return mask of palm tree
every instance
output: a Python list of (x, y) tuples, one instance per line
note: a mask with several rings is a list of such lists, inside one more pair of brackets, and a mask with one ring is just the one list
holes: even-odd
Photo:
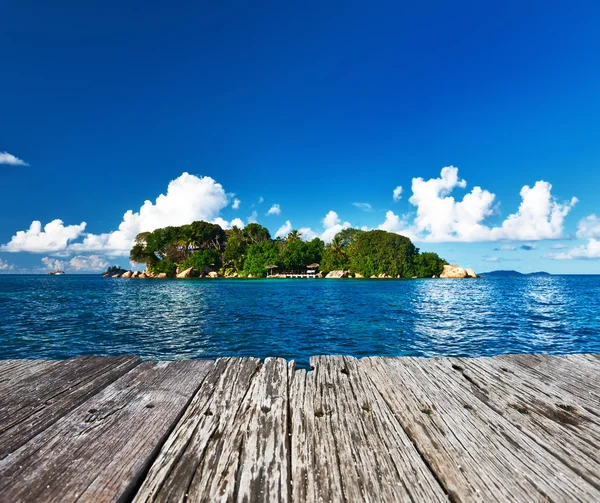
[(297, 230), (293, 229), (288, 235), (286, 239), (286, 241), (291, 242), (297, 241), (301, 239), (302, 233)]

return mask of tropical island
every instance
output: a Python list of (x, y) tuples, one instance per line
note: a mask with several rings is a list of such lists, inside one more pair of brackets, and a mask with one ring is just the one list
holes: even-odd
[(381, 230), (364, 231), (353, 228), (342, 229), (328, 245), (317, 237), (309, 241), (304, 241), (299, 230), (292, 230), (286, 238), (272, 238), (268, 229), (256, 223), (251, 223), (242, 229), (235, 227), (225, 230), (217, 224), (201, 221), (197, 221), (187, 225), (166, 227), (138, 234), (130, 253), (130, 261), (147, 265), (144, 275), (167, 277), (192, 277), (200, 275), (247, 278), (265, 278), (274, 269), (284, 271), (304, 270), (310, 264), (320, 267), (319, 276), (324, 276), (333, 271), (342, 271), (349, 277), (380, 278), (423, 278), (441, 275), (448, 263), (435, 253), (421, 252), (407, 237)]

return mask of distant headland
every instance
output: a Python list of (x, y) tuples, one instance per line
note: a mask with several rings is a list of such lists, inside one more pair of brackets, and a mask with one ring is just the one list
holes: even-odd
[(339, 278), (460, 278), (477, 277), (472, 269), (451, 265), (435, 253), (420, 251), (408, 237), (382, 230), (365, 231), (353, 228), (343, 229), (327, 244), (318, 237), (305, 241), (300, 231), (294, 229), (284, 238), (272, 239), (268, 229), (256, 223), (251, 223), (242, 229), (235, 227), (225, 230), (216, 224), (202, 221), (197, 221), (190, 224), (176, 227), (172, 226), (138, 234), (130, 253), (130, 261), (145, 264), (146, 269), (142, 272), (129, 271), (114, 267), (104, 273), (104, 277), (145, 278), (189, 278), (193, 277), (258, 278), (316, 277)]
[(505, 277), (528, 276), (551, 276), (551, 274), (547, 272), (541, 271), (529, 273), (523, 273), (513, 270), (496, 270), (488, 272), (481, 273), (482, 276), (495, 277)]

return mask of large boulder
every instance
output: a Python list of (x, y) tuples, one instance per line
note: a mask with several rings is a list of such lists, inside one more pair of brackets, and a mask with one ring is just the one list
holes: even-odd
[(363, 275), (359, 273), (355, 273), (354, 276), (354, 278), (359, 279), (363, 279), (364, 277)]
[(192, 267), (189, 268), (177, 274), (176, 277), (182, 279), (196, 277), (199, 275), (196, 270)]
[(161, 279), (163, 279), (167, 278), (167, 274), (163, 272), (159, 273), (157, 277)]
[(138, 277), (138, 278), (143, 279), (149, 278), (148, 277), (145, 272), (141, 272)]
[(440, 278), (461, 278), (476, 277), (476, 276), (473, 270), (468, 268), (464, 268), (457, 265), (444, 265), (444, 268)]
[(218, 273), (214, 271), (209, 271), (211, 272), (208, 272), (207, 276), (210, 278), (216, 278), (218, 277)]
[(117, 274), (112, 275), (112, 278), (120, 278), (121, 276), (121, 275), (117, 273)]
[(331, 271), (324, 277), (328, 278), (332, 278), (336, 279), (347, 278), (347, 272), (342, 270), (334, 270), (336, 271)]
[(138, 278), (140, 275), (140, 271), (137, 271), (133, 272), (133, 273), (131, 277), (134, 278)]
[(124, 273), (123, 273), (121, 277), (124, 278), (131, 278), (133, 274), (133, 272), (132, 271), (128, 271)]

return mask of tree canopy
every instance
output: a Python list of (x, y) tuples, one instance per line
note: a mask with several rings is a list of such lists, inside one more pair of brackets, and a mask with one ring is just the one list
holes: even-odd
[(196, 221), (186, 225), (166, 227), (138, 234), (130, 253), (130, 260), (145, 264), (154, 273), (164, 272), (171, 276), (179, 269), (189, 268), (218, 270), (243, 276), (264, 277), (267, 273), (269, 265), (276, 265), (279, 271), (301, 270), (311, 263), (319, 263), (321, 271), (345, 270), (360, 274), (366, 277), (384, 275), (392, 277), (429, 277), (440, 274), (446, 262), (435, 253), (421, 253), (407, 237), (381, 230), (364, 231), (351, 228), (341, 230), (327, 246), (319, 237), (306, 242), (298, 230), (292, 230), (285, 239), (272, 239), (268, 229), (254, 222), (241, 229), (235, 227), (225, 231), (219, 225), (202, 221)]

